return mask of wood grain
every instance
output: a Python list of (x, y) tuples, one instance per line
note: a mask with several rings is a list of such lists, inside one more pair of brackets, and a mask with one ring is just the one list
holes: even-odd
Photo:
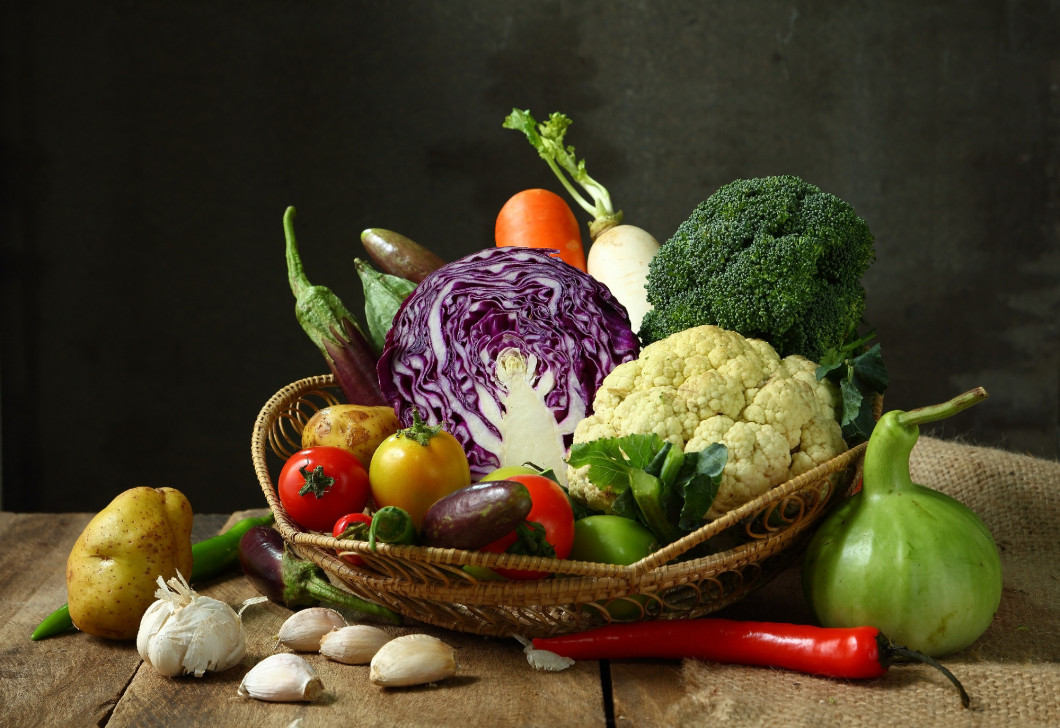
[[(397, 628), (381, 624), (395, 634), (419, 631), (435, 634), (456, 649), (459, 666), (458, 676), (435, 685), (406, 689), (379, 689), (368, 682), (368, 666), (340, 665), (315, 654), (304, 655), (325, 682), (326, 694), (314, 704), (270, 704), (237, 696), (237, 686), (250, 666), (279, 649), (274, 636), (291, 611), (269, 603), (249, 607), (243, 616), (249, 650), (240, 667), (199, 678), (166, 678), (141, 662), (133, 644), (107, 641), (76, 632), (33, 643), (28, 637), (39, 620), (65, 601), (65, 561), (70, 547), (91, 515), (0, 514), (0, 631), (5, 647), (0, 654), (0, 710), (4, 726), (101, 726), (114, 727), (252, 725), (256, 728), (287, 727), (300, 718), (307, 725), (329, 723), (365, 727), (401, 725), (405, 728), (486, 725), (493, 727), (591, 728), (606, 725), (599, 663), (586, 661), (562, 673), (545, 673), (530, 668), (517, 641), (486, 638), (410, 623)], [(200, 592), (236, 606), (258, 593), (238, 572), (199, 586)], [(197, 517), (194, 540), (200, 539), (253, 512)]]

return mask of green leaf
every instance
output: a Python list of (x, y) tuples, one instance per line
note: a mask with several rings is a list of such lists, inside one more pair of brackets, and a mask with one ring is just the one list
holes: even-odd
[(869, 399), (865, 399), (862, 406), (853, 419), (842, 428), (842, 433), (844, 440), (848, 443), (858, 443), (867, 440), (870, 436), (876, 424), (873, 408)]
[(703, 515), (708, 511), (717, 495), (720, 485), (722, 473), (728, 458), (728, 449), (724, 444), (714, 443), (699, 452), (686, 453), (678, 479), (683, 503), (679, 516), (678, 525), (682, 530), (690, 532), (703, 525)]
[(847, 365), (845, 361), (840, 361), (832, 363), (818, 366), (815, 372), (817, 380), (819, 381), (825, 378), (838, 382), (842, 379)]
[(725, 445), (713, 444), (700, 452), (687, 453), (655, 434), (644, 435), (638, 434), (617, 438), (605, 438), (572, 446), (567, 463), (574, 467), (588, 466), (587, 476), (594, 485), (617, 494), (610, 507), (616, 514), (635, 520), (648, 527), (663, 545), (702, 525), (702, 518), (716, 497), (728, 453)]
[(877, 344), (856, 357), (843, 359), (837, 362), (818, 366), (816, 370), (817, 380), (826, 378), (841, 385), (842, 404), (838, 419), (842, 427), (844, 440), (851, 446), (868, 438), (875, 424), (873, 408), (875, 394), (882, 394), (888, 386), (889, 378), (883, 361), (881, 345)]
[[(622, 211), (615, 211), (608, 190), (588, 174), (584, 160), (578, 160), (573, 146), (564, 144), (564, 137), (573, 121), (561, 112), (553, 112), (544, 123), (538, 124), (528, 110), (513, 109), (503, 122), (502, 127), (523, 132), (532, 146), (536, 149), (539, 155), (548, 165), (578, 206), (594, 216), (594, 222), (612, 222), (616, 224), (622, 221)], [(572, 184), (576, 182), (591, 199), (587, 200)]]
[(406, 279), (376, 271), (371, 265), (360, 259), (355, 259), (355, 267), (364, 287), (365, 311), (371, 342), (377, 351), (381, 351), (385, 343), (386, 336), (393, 323), (394, 318), (401, 304), (415, 288), (416, 284)]
[(889, 383), (889, 378), (883, 361), (881, 345), (876, 344), (871, 349), (852, 360), (854, 378), (867, 389), (873, 392), (881, 394), (885, 392)]
[(628, 489), (633, 471), (646, 468), (667, 442), (655, 434), (647, 435), (635, 434), (619, 438), (604, 438), (585, 443), (579, 443), (572, 446), (567, 461), (573, 467), (589, 466), (587, 474), (588, 480), (602, 490), (609, 488), (616, 492)]
[(840, 420), (840, 425), (845, 426), (854, 421), (857, 417), (862, 407), (864, 398), (862, 393), (851, 378), (845, 378), (840, 383), (840, 387), (843, 400), (843, 411)]
[(628, 487), (621, 491), (612, 503), (611, 508), (614, 512), (617, 515), (637, 521), (643, 525), (648, 526), (638, 508), (631, 489)]

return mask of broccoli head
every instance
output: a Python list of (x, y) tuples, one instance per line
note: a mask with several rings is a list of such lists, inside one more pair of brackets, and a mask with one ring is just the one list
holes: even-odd
[(868, 227), (848, 203), (793, 175), (737, 180), (722, 187), (700, 204), (664, 245), (651, 262), (647, 279), (647, 299), (653, 308), (645, 315), (639, 335), (645, 345), (691, 327), (710, 324), (769, 342), (782, 356), (797, 354), (818, 362), (832, 359), (857, 328), (865, 309), (865, 292), (860, 279), (874, 259), (873, 237)]

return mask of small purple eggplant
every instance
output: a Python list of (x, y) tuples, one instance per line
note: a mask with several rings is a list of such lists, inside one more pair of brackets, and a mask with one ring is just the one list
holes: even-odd
[(286, 548), (282, 537), (275, 529), (265, 526), (254, 526), (241, 537), (239, 548), (239, 562), (248, 580), (271, 601), (295, 610), (324, 603), (372, 615), (396, 624), (402, 624), (402, 617), (384, 606), (366, 601), (330, 583), (320, 567), (310, 561), (294, 558)]

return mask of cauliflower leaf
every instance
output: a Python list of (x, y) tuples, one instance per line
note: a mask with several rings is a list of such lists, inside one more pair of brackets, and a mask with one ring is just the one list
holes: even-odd
[(661, 544), (670, 543), (703, 525), (702, 514), (708, 510), (717, 496), (728, 453), (724, 445), (715, 443), (701, 451), (686, 453), (656, 433), (648, 433), (598, 439), (573, 445), (568, 458), (568, 466), (579, 469), (590, 484), (612, 496), (610, 508), (612, 512), (638, 521), (650, 529)]

